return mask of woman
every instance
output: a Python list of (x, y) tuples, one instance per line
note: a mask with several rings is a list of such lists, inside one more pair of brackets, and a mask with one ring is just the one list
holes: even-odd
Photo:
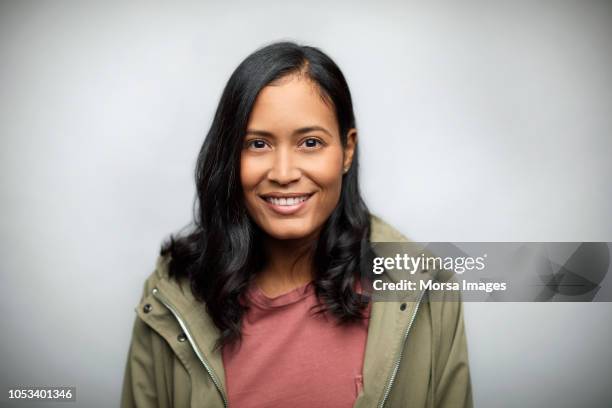
[(357, 135), (350, 92), (341, 71), (331, 59), (316, 48), (281, 41), (258, 50), (246, 58), (233, 73), (224, 90), (211, 127), (199, 155), (196, 172), (198, 198), (193, 229), (179, 237), (172, 237), (163, 245), (156, 269), (146, 281), (134, 326), (125, 375), (122, 398), (122, 407), (278, 407), (471, 406), (471, 391), (461, 301), (429, 302), (421, 298), (395, 302), (373, 302), (360, 284), (359, 271), (371, 252), (370, 242), (407, 240), (398, 232), (368, 211), (359, 192)]

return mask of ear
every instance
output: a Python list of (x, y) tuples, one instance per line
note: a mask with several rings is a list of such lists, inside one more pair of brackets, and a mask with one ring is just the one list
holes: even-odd
[(343, 173), (347, 173), (350, 168), (355, 150), (357, 142), (357, 130), (354, 128), (350, 128), (347, 134), (347, 140), (346, 145), (344, 148)]

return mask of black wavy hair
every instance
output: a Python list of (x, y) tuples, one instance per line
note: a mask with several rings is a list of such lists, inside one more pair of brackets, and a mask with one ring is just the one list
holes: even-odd
[[(346, 80), (338, 67), (325, 53), (314, 47), (284, 41), (270, 44), (253, 52), (235, 69), (224, 89), (212, 123), (198, 156), (195, 174), (197, 195), (194, 205), (194, 217), (187, 233), (172, 235), (162, 243), (161, 256), (170, 255), (169, 273), (173, 278), (188, 278), (196, 300), (205, 302), (208, 313), (220, 332), (216, 348), (241, 339), (241, 318), (249, 306), (243, 302), (246, 290), (254, 277), (266, 264), (261, 238), (264, 233), (249, 216), (245, 206), (240, 177), (240, 157), (248, 119), (258, 94), (264, 87), (289, 75), (304, 75), (318, 85), (319, 93), (335, 110), (343, 146), (347, 144), (347, 132), (356, 125), (351, 96)], [(367, 293), (359, 294), (354, 289), (355, 280), (359, 279), (360, 267), (370, 249), (370, 214), (360, 194), (358, 179), (358, 152), (356, 149), (349, 171), (343, 175), (341, 194), (338, 204), (324, 224), (319, 237), (311, 252), (314, 271), (314, 289), (319, 302), (318, 313), (326, 311), (337, 318), (338, 324), (347, 324), (361, 319), (370, 299)]]

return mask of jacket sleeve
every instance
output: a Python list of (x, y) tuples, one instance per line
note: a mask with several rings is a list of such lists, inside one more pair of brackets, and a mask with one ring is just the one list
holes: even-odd
[(435, 387), (435, 407), (466, 407), (471, 408), (473, 405), (471, 379), (469, 367), (467, 343), (463, 315), (463, 305), (460, 294), (452, 293), (441, 303), (441, 324), (440, 351), (436, 367), (438, 381)]
[[(133, 326), (132, 334), (125, 368), (121, 398), (121, 407), (126, 408), (139, 407), (137, 408), (158, 407), (158, 398), (156, 389), (154, 359), (153, 344), (153, 330), (137, 316), (136, 316)], [(145, 291), (148, 286), (145, 282)]]

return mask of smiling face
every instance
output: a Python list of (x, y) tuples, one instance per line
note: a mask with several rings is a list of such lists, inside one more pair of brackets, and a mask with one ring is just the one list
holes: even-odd
[(356, 140), (356, 129), (349, 130), (346, 148), (342, 146), (337, 121), (333, 107), (322, 100), (315, 83), (303, 76), (292, 75), (284, 78), (276, 84), (264, 87), (258, 95), (249, 118), (241, 154), (240, 173), (245, 202), (249, 215), (266, 234), (277, 239), (301, 239), (316, 236), (338, 203), (340, 196), (344, 169), (349, 167), (353, 156)]

